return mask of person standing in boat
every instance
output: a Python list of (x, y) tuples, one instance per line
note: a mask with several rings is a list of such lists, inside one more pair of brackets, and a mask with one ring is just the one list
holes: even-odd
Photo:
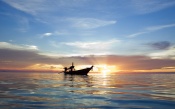
[(69, 67), (70, 71), (75, 71), (75, 68), (72, 62), (72, 66)]
[(64, 72), (67, 72), (68, 68), (66, 66), (64, 69)]

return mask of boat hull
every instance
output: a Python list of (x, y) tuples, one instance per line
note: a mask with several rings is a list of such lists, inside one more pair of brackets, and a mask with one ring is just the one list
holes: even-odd
[(92, 67), (79, 70), (74, 71), (64, 72), (65, 75), (69, 74), (70, 75), (87, 75), (89, 72), (93, 67), (92, 65)]

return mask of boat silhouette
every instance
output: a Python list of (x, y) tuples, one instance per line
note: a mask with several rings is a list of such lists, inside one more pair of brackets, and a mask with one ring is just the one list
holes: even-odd
[(64, 74), (67, 75), (67, 74), (72, 75), (87, 75), (89, 72), (93, 67), (93, 65), (90, 67), (78, 70), (75, 70), (73, 63), (71, 64), (73, 65), (68, 68), (66, 66), (64, 69)]

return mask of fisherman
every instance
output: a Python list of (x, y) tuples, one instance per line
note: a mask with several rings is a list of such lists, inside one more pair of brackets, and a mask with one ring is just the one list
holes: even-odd
[(64, 72), (67, 72), (68, 68), (66, 66), (64, 69)]
[(75, 71), (75, 69), (72, 61), (72, 66), (69, 67), (70, 71), (70, 72)]
[(71, 71), (75, 70), (74, 66), (73, 65), (69, 67), (70, 71), (73, 72)]

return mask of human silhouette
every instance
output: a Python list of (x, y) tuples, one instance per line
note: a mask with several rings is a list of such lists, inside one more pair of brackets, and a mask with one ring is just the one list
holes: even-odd
[(72, 62), (72, 66), (69, 67), (70, 71), (75, 71), (75, 69), (73, 64)]
[(66, 66), (64, 69), (64, 72), (67, 72), (68, 68)]

